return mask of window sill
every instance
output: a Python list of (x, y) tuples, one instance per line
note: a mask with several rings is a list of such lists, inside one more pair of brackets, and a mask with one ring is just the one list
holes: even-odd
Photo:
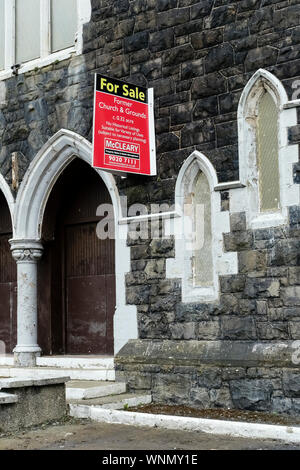
[(213, 287), (199, 287), (188, 285), (183, 285), (182, 300), (183, 303), (188, 303), (203, 302), (208, 303), (216, 301), (218, 298), (217, 290)]
[[(39, 69), (52, 64), (57, 61), (62, 61), (70, 58), (76, 51), (75, 45), (68, 48), (51, 54), (45, 57), (32, 60), (21, 65), (21, 66), (18, 70), (18, 75), (31, 71), (35, 69)], [(7, 69), (0, 72), (0, 81), (10, 78), (14, 75), (12, 71)]]
[(287, 218), (280, 212), (272, 212), (274, 213), (262, 214), (261, 214), (250, 221), (250, 228), (255, 229), (268, 228), (275, 227), (281, 225), (285, 225), (287, 222)]

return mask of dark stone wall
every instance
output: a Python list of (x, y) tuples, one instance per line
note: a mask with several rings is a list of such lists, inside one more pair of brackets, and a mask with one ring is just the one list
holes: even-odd
[(300, 378), (299, 369), (293, 362), (293, 356), (299, 357), (299, 352), (294, 347), (293, 342), (205, 341), (191, 341), (130, 340), (115, 360), (117, 368), (117, 379), (127, 382), (129, 390), (139, 391), (151, 389), (154, 401), (161, 403), (192, 405), (197, 408), (233, 408), (289, 414), (300, 414)]

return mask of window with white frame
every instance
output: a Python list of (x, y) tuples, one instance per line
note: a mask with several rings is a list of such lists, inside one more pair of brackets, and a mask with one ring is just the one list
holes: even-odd
[(75, 46), (77, 38), (83, 23), (89, 21), (91, 8), (89, 0), (0, 0), (0, 76), (16, 65), (20, 65), (20, 72), (28, 70), (33, 67), (49, 63), (53, 60), (62, 59), (67, 55), (77, 50)]
[(176, 216), (173, 222), (173, 229), (167, 225), (167, 233), (175, 233), (175, 258), (166, 259), (166, 278), (182, 278), (182, 302), (213, 302), (219, 297), (219, 275), (236, 274), (238, 269), (237, 264), (237, 254), (233, 252), (224, 252), (223, 233), (230, 232), (229, 212), (221, 211), (221, 205), (220, 192), (214, 190), (218, 182), (216, 172), (210, 161), (200, 152), (194, 151), (185, 161), (181, 168), (176, 182), (175, 197)]
[(263, 69), (259, 69), (250, 79), (243, 90), (239, 103), (238, 110), (239, 145), (239, 161), (240, 181), (246, 188), (235, 189), (230, 192), (230, 206), (232, 212), (246, 212), (248, 226), (253, 229), (271, 227), (287, 223), (288, 217), (288, 206), (296, 204), (299, 199), (299, 190), (293, 182), (293, 164), (298, 161), (297, 147), (288, 144), (287, 128), (296, 124), (297, 120), (296, 110), (287, 106), (288, 98), (285, 90), (279, 79), (271, 73)]

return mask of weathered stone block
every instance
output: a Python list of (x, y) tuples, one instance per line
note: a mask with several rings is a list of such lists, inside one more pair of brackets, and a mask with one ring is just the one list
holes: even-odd
[(245, 317), (241, 318), (237, 317), (227, 317), (225, 316), (221, 318), (221, 326), (223, 339), (231, 339), (229, 340), (238, 339), (243, 339), (248, 340), (257, 338), (254, 319), (250, 317)]
[(243, 273), (247, 273), (255, 271), (260, 272), (258, 271), (263, 271), (266, 269), (267, 261), (267, 256), (266, 252), (262, 251), (243, 251), (238, 254), (239, 272)]
[(300, 340), (300, 321), (290, 321), (289, 324), (290, 334), (292, 339), (299, 340)]
[(200, 2), (199, 2), (194, 5), (191, 6), (191, 20), (203, 17), (209, 15), (213, 5), (213, 0), (204, 0)]
[(186, 322), (184, 323), (179, 323), (171, 324), (170, 326), (170, 330), (172, 339), (174, 339), (178, 340), (183, 339), (187, 340), (196, 338), (196, 323), (194, 322)]
[(196, 338), (196, 339), (201, 340), (215, 340), (219, 338), (220, 334), (220, 326), (219, 321), (215, 321), (211, 320), (213, 321), (199, 321), (196, 328), (197, 333)]
[(223, 234), (225, 250), (228, 251), (237, 251), (248, 250), (252, 248), (253, 246), (253, 233), (250, 230), (246, 231), (227, 233)]
[(177, 65), (177, 64), (191, 60), (194, 56), (194, 52), (192, 46), (189, 44), (188, 44), (177, 47), (165, 52), (163, 58), (163, 63), (165, 66), (168, 65)]
[(284, 305), (293, 307), (295, 306), (299, 306), (300, 304), (300, 286), (289, 286), (291, 287), (286, 287), (282, 289), (282, 297), (284, 304)]
[(207, 73), (209, 73), (227, 68), (232, 66), (234, 62), (233, 54), (233, 50), (231, 44), (225, 43), (210, 50), (205, 60), (205, 68)]
[(178, 374), (174, 375), (168, 374), (159, 374), (153, 378), (153, 401), (159, 403), (163, 402), (172, 403), (184, 403), (188, 402), (188, 398), (190, 393), (191, 385), (191, 380), (190, 376), (183, 374)]
[(145, 32), (140, 32), (133, 35), (129, 37), (126, 37), (124, 41), (124, 49), (126, 53), (137, 51), (141, 49), (144, 49), (148, 47), (149, 39), (149, 33), (144, 31)]
[(165, 30), (156, 32), (150, 34), (149, 47), (149, 48), (152, 52), (156, 52), (161, 51), (172, 48), (174, 45), (174, 34), (173, 29), (169, 29)]
[(245, 58), (245, 67), (246, 71), (256, 70), (257, 69), (264, 66), (265, 67), (274, 63), (276, 60), (278, 52), (276, 49), (271, 46), (267, 45), (262, 47), (250, 50), (247, 54)]
[(192, 387), (190, 393), (190, 398), (192, 406), (198, 407), (202, 409), (206, 409), (211, 407), (211, 403), (210, 396), (207, 389), (206, 388), (196, 387)]
[(246, 229), (246, 214), (243, 212), (239, 212), (235, 213), (231, 213), (230, 216), (230, 229), (232, 232), (241, 231), (245, 231)]
[(265, 340), (288, 339), (289, 337), (288, 324), (285, 322), (257, 322), (257, 330), (259, 339)]
[(283, 388), (285, 393), (287, 397), (298, 398), (300, 397), (300, 374), (299, 370), (295, 371), (291, 371), (287, 370), (283, 372)]
[(158, 27), (161, 28), (165, 28), (170, 27), (188, 22), (190, 14), (190, 12), (189, 8), (181, 8), (179, 9), (175, 9), (163, 12), (158, 14), (157, 19)]
[(268, 380), (260, 379), (254, 380), (234, 380), (230, 381), (230, 386), (231, 394), (234, 406), (240, 409), (257, 410), (266, 411), (271, 408), (271, 396), (273, 388), (271, 384)]

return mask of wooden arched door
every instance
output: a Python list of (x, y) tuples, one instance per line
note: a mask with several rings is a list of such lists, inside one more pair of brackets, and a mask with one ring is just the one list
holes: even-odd
[[(11, 254), (9, 240), (12, 236), (12, 223), (9, 208), (2, 192), (0, 190), (0, 341), (5, 343), (5, 352), (10, 354), (17, 343), (17, 316), (16, 312), (17, 300), (17, 270), (16, 263)], [(2, 348), (1, 346), (0, 353)]]
[(44, 217), (43, 232), (45, 254), (41, 261), (39, 269), (39, 343), (44, 353), (53, 354), (90, 354), (113, 355), (113, 317), (115, 309), (115, 246), (114, 239), (101, 240), (97, 237), (96, 228), (100, 218), (96, 216), (97, 207), (101, 204), (111, 203), (109, 194), (102, 180), (90, 166), (76, 158), (66, 169), (56, 184), (49, 199)]

